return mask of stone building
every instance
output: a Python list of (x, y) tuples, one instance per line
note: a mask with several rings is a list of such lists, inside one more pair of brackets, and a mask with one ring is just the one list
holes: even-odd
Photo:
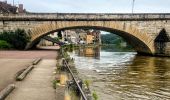
[[(49, 46), (58, 45), (50, 41), (46, 40), (42, 38), (40, 41), (39, 46)], [(54, 38), (58, 38), (58, 32), (55, 32), (50, 34), (47, 36), (51, 36), (49, 37), (56, 39)]]
[(76, 32), (78, 35), (77, 39), (78, 37), (78, 44), (86, 44), (86, 40), (87, 32), (86, 30), (78, 29), (77, 28)]
[(26, 13), (26, 11), (23, 6), (23, 4), (19, 4), (18, 7), (14, 5), (8, 4), (7, 1), (0, 1), (0, 14), (13, 14)]
[(100, 31), (96, 30), (92, 30), (86, 29), (88, 30), (78, 29), (73, 29), (71, 30), (67, 30), (63, 31), (63, 35), (64, 41), (62, 42), (66, 41), (65, 42), (67, 41), (68, 43), (79, 44), (97, 44), (95, 43), (100, 44), (101, 42)]
[[(68, 44), (100, 44), (100, 31), (94, 30), (89, 30), (77, 29), (74, 29), (70, 30), (66, 30), (58, 32), (51, 33), (51, 34), (47, 36), (50, 36), (52, 38), (57, 38), (62, 42)], [(44, 39), (41, 39), (40, 45), (43, 46), (50, 46), (55, 44), (51, 42)], [(58, 34), (61, 34), (62, 36), (63, 37), (59, 39)]]
[(67, 43), (76, 44), (78, 43), (78, 37), (77, 39), (78, 35), (75, 30), (66, 30), (62, 32), (63, 38), (63, 42)]
[(100, 31), (96, 30), (91, 30), (93, 31), (89, 31), (86, 36), (86, 44), (100, 44), (101, 42), (101, 40)]

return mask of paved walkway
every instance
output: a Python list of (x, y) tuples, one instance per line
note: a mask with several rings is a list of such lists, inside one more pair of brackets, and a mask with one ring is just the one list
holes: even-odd
[(17, 73), (18, 72), (23, 69), (24, 69), (30, 65), (34, 60), (35, 59), (0, 59), (0, 91), (6, 87), (8, 85), (15, 82), (15, 77)]
[(16, 85), (16, 89), (5, 99), (8, 100), (56, 100), (55, 93), (55, 89), (53, 89), (52, 84), (52, 82), (54, 78), (54, 74), (53, 74), (56, 64), (56, 60), (42, 60), (28, 75), (23, 81), (19, 82)]

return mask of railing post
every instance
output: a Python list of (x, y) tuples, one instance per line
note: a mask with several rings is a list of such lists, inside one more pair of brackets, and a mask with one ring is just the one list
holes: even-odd
[(82, 81), (80, 82), (79, 80), (79, 82), (76, 80), (74, 75), (73, 74), (73, 73), (70, 68), (66, 60), (64, 59), (63, 59), (65, 67), (67, 67), (69, 72), (70, 72), (71, 75), (79, 90), (82, 96), (83, 100), (88, 100), (85, 94), (82, 89)]

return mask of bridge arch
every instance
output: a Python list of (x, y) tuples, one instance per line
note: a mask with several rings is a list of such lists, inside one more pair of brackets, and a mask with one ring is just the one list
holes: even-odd
[(142, 32), (137, 29), (138, 28), (133, 26), (129, 23), (112, 21), (56, 21), (54, 22), (46, 22), (41, 25), (37, 26), (29, 31), (30, 37), (31, 35), (31, 40), (29, 44), (27, 45), (26, 49), (29, 49), (35, 45), (38, 40), (44, 36), (45, 36), (53, 32), (54, 32), (67, 29), (74, 29), (81, 28), (81, 29), (85, 28), (92, 29), (96, 29), (113, 33), (120, 36), (120, 37), (124, 38), (126, 42), (130, 44), (138, 53), (149, 54), (153, 55), (155, 51), (154, 46), (154, 42), (152, 38), (146, 33)]

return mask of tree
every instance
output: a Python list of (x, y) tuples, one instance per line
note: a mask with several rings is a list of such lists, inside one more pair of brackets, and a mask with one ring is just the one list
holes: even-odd
[(26, 34), (25, 30), (19, 29), (18, 29), (14, 31), (6, 31), (0, 34), (0, 40), (3, 40), (9, 43), (16, 49), (22, 50), (26, 48), (25, 47), (30, 40), (30, 37)]
[(60, 31), (59, 30), (58, 35), (59, 39), (62, 39), (62, 32)]

